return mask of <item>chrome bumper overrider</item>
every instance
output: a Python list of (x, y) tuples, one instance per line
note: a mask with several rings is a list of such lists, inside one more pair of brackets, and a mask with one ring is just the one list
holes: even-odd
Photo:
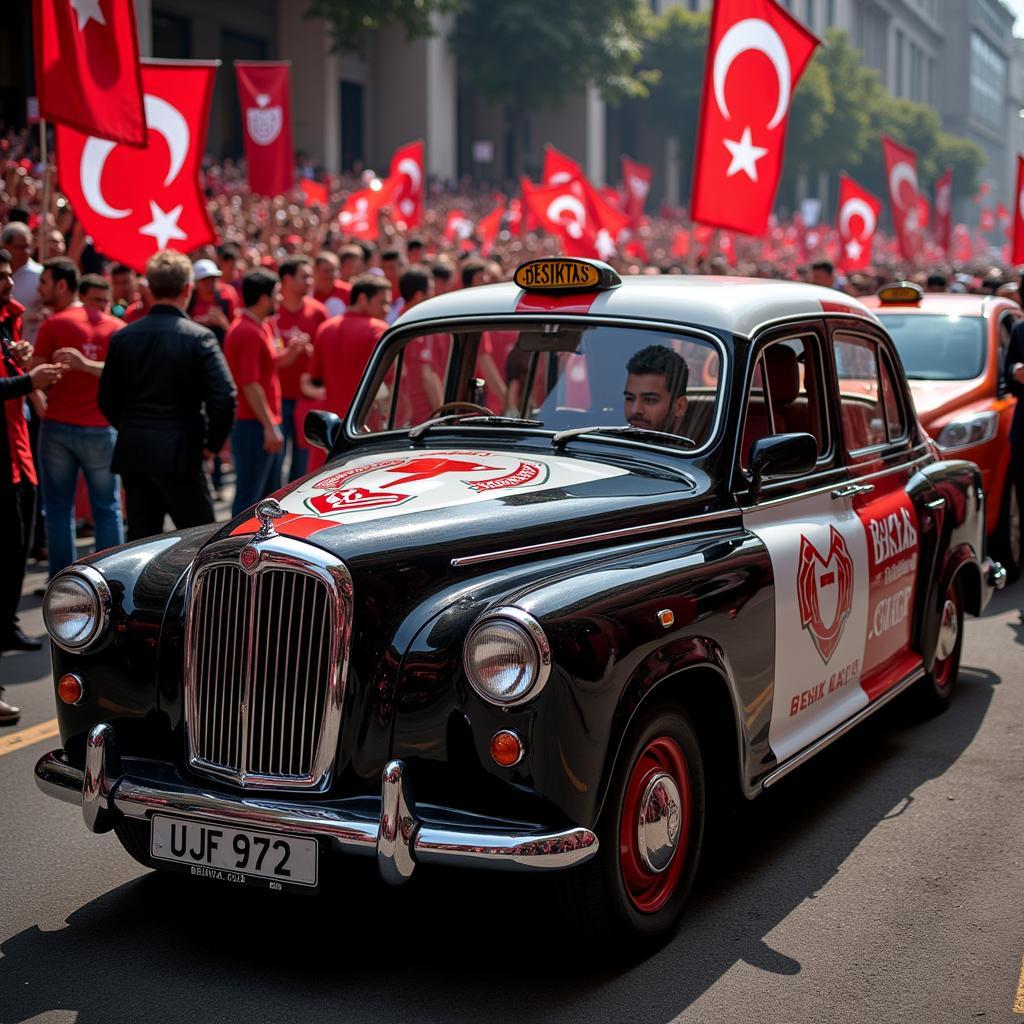
[(986, 584), (993, 589), (1000, 590), (1005, 587), (1007, 580), (1007, 571), (1004, 566), (1000, 563), (991, 559), (987, 558), (982, 563), (983, 576)]
[(96, 834), (108, 831), (122, 818), (145, 820), (154, 812), (211, 820), (244, 828), (272, 829), (322, 839), (338, 851), (376, 857), (382, 878), (395, 885), (408, 879), (419, 862), (505, 870), (544, 870), (568, 868), (590, 859), (598, 851), (598, 839), (591, 830), (579, 827), (556, 832), (539, 832), (487, 822), (487, 827), (471, 828), (421, 821), (411, 799), (405, 764), (392, 760), (383, 771), (381, 800), (367, 799), (344, 809), (243, 794), (236, 795), (208, 791), (181, 777), (171, 766), (159, 762), (125, 759), (126, 770), (118, 753), (111, 725), (96, 725), (88, 736), (85, 772), (69, 764), (60, 750), (44, 755), (35, 766), (36, 783), (44, 793), (81, 806), (87, 828)]

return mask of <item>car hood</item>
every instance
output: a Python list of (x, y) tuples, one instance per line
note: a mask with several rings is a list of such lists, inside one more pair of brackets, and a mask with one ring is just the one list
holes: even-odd
[(926, 427), (934, 420), (972, 400), (978, 389), (978, 381), (948, 381), (910, 380), (909, 383), (915, 407), (922, 422)]
[[(690, 467), (652, 466), (614, 453), (610, 458), (532, 448), (471, 447), (379, 449), (346, 454), (275, 495), (286, 515), (273, 523), (280, 534), (304, 539), (351, 563), (361, 559), (394, 561), (402, 555), (452, 558), (568, 538), (707, 511), (711, 497), (707, 475)], [(227, 524), (213, 539), (256, 533), (260, 523), (247, 513)]]

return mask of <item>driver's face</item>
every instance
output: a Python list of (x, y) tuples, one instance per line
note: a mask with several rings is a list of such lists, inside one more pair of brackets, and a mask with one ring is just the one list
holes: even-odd
[(678, 432), (687, 403), (686, 396), (679, 396), (673, 402), (663, 374), (628, 374), (624, 391), (624, 416), (629, 426), (667, 432)]

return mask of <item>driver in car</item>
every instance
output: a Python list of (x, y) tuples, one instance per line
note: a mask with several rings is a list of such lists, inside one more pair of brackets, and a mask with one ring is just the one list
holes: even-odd
[(685, 360), (671, 349), (663, 345), (651, 345), (636, 352), (627, 364), (627, 377), (624, 390), (624, 415), (630, 427), (680, 434), (688, 400), (686, 396), (689, 368)]

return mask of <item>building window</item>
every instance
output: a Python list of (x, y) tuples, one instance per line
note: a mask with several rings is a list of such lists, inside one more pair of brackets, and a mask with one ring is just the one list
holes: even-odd
[(190, 19), (182, 16), (155, 9), (152, 12), (152, 33), (153, 41), (152, 54), (154, 58), (167, 59), (187, 59), (192, 57), (192, 36)]
[(894, 80), (892, 90), (893, 95), (899, 97), (904, 94), (904, 62), (903, 58), (904, 48), (904, 35), (902, 31), (897, 29), (895, 33), (895, 67)]
[(836, 23), (836, 5), (835, 0), (827, 0), (826, 7), (826, 28), (834, 27)]
[(917, 102), (922, 101), (923, 54), (919, 47), (911, 42), (910, 47), (910, 76), (909, 91), (910, 99)]
[(972, 116), (980, 122), (997, 130), (1004, 126), (1004, 97), (1006, 93), (1006, 79), (1007, 61), (987, 39), (977, 32), (972, 32), (971, 40), (970, 91), (970, 111)]
[(863, 52), (865, 64), (882, 72), (884, 77), (887, 73), (887, 23), (886, 16), (872, 5), (856, 4), (852, 9), (854, 22), (853, 27), (854, 45)]
[(814, 0), (805, 0), (804, 20), (806, 25), (813, 31), (815, 27), (814, 10)]

